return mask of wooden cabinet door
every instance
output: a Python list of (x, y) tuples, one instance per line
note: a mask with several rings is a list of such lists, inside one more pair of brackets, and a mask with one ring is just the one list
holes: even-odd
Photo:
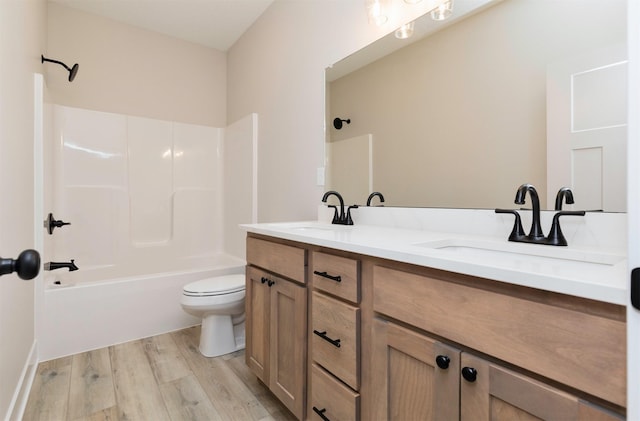
[[(372, 386), (373, 419), (380, 420), (459, 420), (459, 387), (460, 351), (427, 337), (384, 320), (375, 319), (373, 326)], [(440, 359), (440, 365), (435, 361)]]
[(303, 419), (304, 411), (306, 376), (306, 307), (306, 288), (280, 278), (271, 276), (269, 279), (274, 282), (271, 286), (270, 319), (271, 324), (270, 341), (270, 373), (269, 388), (289, 409), (298, 419)]
[(618, 415), (611, 413), (582, 401), (575, 396), (561, 391), (541, 382), (511, 371), (482, 359), (466, 353), (462, 353), (461, 362), (462, 381), (460, 385), (461, 421), (477, 420), (508, 421), (517, 420), (521, 421), (534, 420), (579, 420), (583, 419), (598, 420), (610, 420), (619, 419)]
[(267, 273), (248, 265), (246, 272), (246, 298), (245, 302), (246, 320), (246, 344), (245, 355), (246, 363), (255, 375), (265, 384), (269, 384), (269, 350), (270, 328), (270, 290), (266, 281), (262, 282), (267, 277)]

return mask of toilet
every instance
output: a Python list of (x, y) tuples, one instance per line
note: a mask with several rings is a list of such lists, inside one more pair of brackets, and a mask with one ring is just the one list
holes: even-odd
[(235, 274), (203, 279), (188, 284), (183, 287), (183, 293), (181, 301), (181, 305), (184, 311), (194, 316), (202, 318), (202, 323), (199, 349), (201, 354), (207, 357), (214, 357), (230, 353), (245, 348), (245, 274)]

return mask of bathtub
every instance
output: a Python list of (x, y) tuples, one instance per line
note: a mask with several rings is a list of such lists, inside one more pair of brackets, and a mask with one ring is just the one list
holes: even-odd
[(80, 267), (79, 271), (69, 272), (63, 269), (44, 273), (43, 306), (41, 330), (38, 334), (38, 350), (40, 362), (172, 331), (199, 324), (201, 320), (189, 315), (181, 309), (180, 300), (183, 284), (208, 277), (232, 274), (244, 273), (245, 261), (225, 254), (218, 254), (212, 256), (184, 259), (168, 265), (161, 261), (154, 261), (152, 266), (136, 264), (135, 269), (126, 272), (120, 267)]

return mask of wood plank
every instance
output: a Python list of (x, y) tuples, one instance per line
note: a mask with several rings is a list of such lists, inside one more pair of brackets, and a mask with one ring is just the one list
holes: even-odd
[(168, 383), (193, 374), (170, 333), (142, 339), (144, 349), (158, 384)]
[(215, 419), (222, 419), (221, 415), (216, 411), (211, 402), (202, 388), (195, 375), (190, 375), (168, 383), (164, 383), (160, 387), (162, 395), (170, 416), (171, 420), (184, 420), (203, 421)]
[(192, 328), (172, 333), (172, 334), (190, 368), (197, 378), (203, 389), (209, 398), (213, 406), (223, 419), (252, 420), (266, 418), (269, 414), (260, 402), (226, 364), (221, 358), (208, 358), (201, 355), (198, 349), (198, 338), (194, 337)]
[(225, 359), (226, 364), (233, 370), (235, 374), (245, 385), (261, 403), (271, 416), (279, 420), (296, 420), (292, 413), (274, 396), (265, 384), (260, 381), (250, 370), (245, 361), (244, 352), (240, 352), (234, 357), (229, 359)]
[(116, 399), (114, 390), (109, 352), (107, 348), (103, 348), (74, 355), (72, 359), (72, 365), (69, 398), (69, 418), (73, 420), (86, 417), (97, 412), (107, 409), (116, 405)]
[(157, 383), (143, 348), (142, 341), (138, 340), (110, 347), (109, 348), (120, 418), (134, 420), (154, 419), (153, 421), (170, 420)]
[(71, 369), (72, 357), (66, 357), (59, 359), (40, 363), (33, 384), (23, 418), (30, 421), (43, 420), (62, 420), (67, 419), (68, 407), (68, 397), (71, 378)]
[(118, 406), (115, 406), (96, 412), (86, 417), (83, 417), (72, 421), (119, 421), (118, 410)]
[[(198, 348), (200, 328), (196, 326), (181, 331), (41, 363), (38, 369), (24, 416), (25, 420), (86, 421), (187, 419), (200, 420), (264, 420), (293, 421), (295, 417), (250, 371), (244, 362), (244, 350), (216, 358), (206, 358), (199, 354)], [(189, 354), (200, 362), (189, 364), (184, 354)], [(199, 377), (190, 370), (192, 365), (200, 368)], [(223, 411), (217, 409), (209, 395), (217, 395), (215, 402)], [(110, 396), (114, 397), (111, 406), (106, 406)], [(73, 406), (75, 414), (69, 413)], [(80, 390), (86, 385), (87, 390)], [(203, 384), (208, 385), (208, 392)], [(170, 381), (166, 380), (180, 376)]]

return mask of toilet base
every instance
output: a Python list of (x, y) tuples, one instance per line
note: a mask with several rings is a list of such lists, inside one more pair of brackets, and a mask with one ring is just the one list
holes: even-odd
[(208, 315), (202, 320), (199, 350), (202, 355), (208, 357), (215, 357), (227, 354), (245, 348), (244, 327), (244, 319), (234, 327), (232, 317), (228, 315)]

